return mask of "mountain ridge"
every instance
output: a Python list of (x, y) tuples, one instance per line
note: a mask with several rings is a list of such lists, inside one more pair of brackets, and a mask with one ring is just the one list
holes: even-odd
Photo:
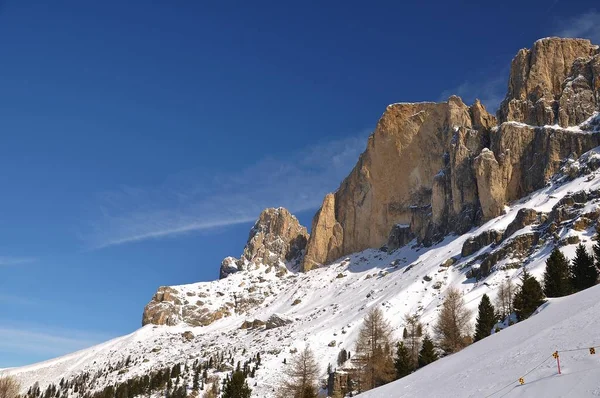
[[(404, 313), (419, 313), (427, 328), (431, 328), (447, 288), (456, 287), (463, 293), (469, 307), (473, 310), (484, 292), (493, 298), (499, 282), (519, 277), (518, 263), (539, 277), (545, 259), (554, 245), (570, 256), (577, 241), (590, 246), (600, 217), (600, 150), (600, 52), (588, 40), (547, 38), (535, 42), (532, 50), (520, 50), (513, 62), (508, 94), (495, 119), (478, 100), (469, 107), (456, 95), (441, 103), (396, 103), (387, 107), (357, 164), (335, 193), (328, 194), (313, 219), (311, 234), (283, 207), (264, 210), (252, 229), (240, 259), (229, 257), (222, 261), (219, 281), (160, 287), (143, 312), (143, 327), (130, 335), (55, 360), (2, 372), (17, 376), (25, 389), (37, 382), (43, 385), (88, 374), (88, 391), (96, 391), (162, 367), (207, 360), (216, 352), (231, 355), (233, 361), (252, 362), (254, 353), (260, 350), (264, 368), (256, 374), (254, 390), (256, 396), (271, 397), (280, 380), (281, 362), (307, 344), (317, 352), (321, 367), (335, 362), (339, 349), (352, 350), (365, 310), (380, 305), (398, 335)], [(561, 54), (561, 62), (547, 59), (556, 52)], [(215, 369), (210, 376), (222, 377), (227, 373)], [(189, 372), (182, 381), (191, 384)], [(271, 318), (273, 327), (265, 327)]]

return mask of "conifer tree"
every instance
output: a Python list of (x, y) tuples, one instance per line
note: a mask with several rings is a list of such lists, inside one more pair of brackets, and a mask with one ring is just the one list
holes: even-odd
[(396, 378), (398, 379), (406, 376), (412, 372), (414, 368), (410, 354), (409, 350), (405, 345), (403, 341), (401, 341), (397, 344), (396, 357), (394, 363), (396, 371)]
[(544, 301), (544, 295), (541, 286), (537, 280), (524, 268), (521, 280), (521, 285), (516, 294), (514, 300), (514, 307), (518, 320), (521, 321), (528, 318)]
[(295, 357), (291, 359), (290, 364), (285, 368), (284, 372), (286, 377), (280, 390), (278, 396), (282, 398), (294, 397), (303, 398), (316, 398), (317, 394), (316, 382), (319, 375), (319, 367), (313, 352), (307, 347)]
[(466, 307), (460, 291), (455, 288), (450, 288), (447, 292), (438, 320), (434, 328), (440, 348), (447, 354), (453, 353), (459, 351), (471, 343), (471, 328), (470, 323), (471, 313)]
[(418, 365), (421, 367), (425, 366), (437, 360), (438, 356), (435, 350), (434, 344), (432, 340), (426, 333), (423, 340), (421, 349), (419, 353)]
[(409, 351), (410, 356), (412, 363), (413, 369), (416, 369), (418, 362), (418, 354), (420, 349), (422, 334), (422, 325), (417, 314), (406, 314), (404, 317), (405, 329), (404, 327), (403, 337), (406, 347)]
[(484, 294), (481, 299), (478, 309), (478, 313), (476, 321), (474, 341), (478, 341), (490, 335), (493, 328), (497, 321), (495, 310), (487, 294)]
[(222, 398), (251, 398), (251, 390), (245, 378), (243, 373), (240, 371), (236, 371), (226, 383), (223, 390)]
[(598, 275), (598, 270), (595, 266), (593, 257), (589, 254), (583, 244), (578, 244), (576, 251), (576, 255), (572, 262), (571, 273), (573, 287), (578, 291), (586, 289), (593, 286), (597, 283)]
[(544, 294), (548, 297), (560, 297), (568, 295), (572, 292), (572, 282), (570, 276), (569, 262), (558, 248), (554, 248), (550, 256), (546, 261), (546, 266), (543, 278), (544, 285), (543, 288)]
[(391, 325), (386, 321), (382, 310), (376, 307), (369, 311), (366, 315), (362, 326), (359, 332), (359, 336), (356, 345), (356, 354), (353, 359), (359, 370), (359, 383), (358, 387), (360, 391), (365, 391), (385, 384), (393, 380), (395, 373), (393, 360), (390, 346), (391, 338)]

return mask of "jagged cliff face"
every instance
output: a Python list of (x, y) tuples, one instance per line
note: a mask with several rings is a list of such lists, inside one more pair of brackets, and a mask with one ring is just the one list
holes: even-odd
[(408, 238), (416, 236), (418, 241), (427, 245), (452, 232), (463, 233), (481, 222), (500, 215), (506, 204), (544, 186), (548, 178), (557, 171), (565, 157), (576, 156), (600, 144), (599, 135), (585, 133), (566, 127), (579, 125), (589, 119), (600, 107), (600, 57), (598, 47), (583, 39), (548, 38), (537, 41), (531, 50), (520, 50), (512, 63), (508, 92), (498, 111), (498, 121), (478, 102), (468, 108), (457, 96), (444, 103), (396, 104), (387, 107), (356, 166), (335, 193), (327, 196), (315, 217), (303, 264), (305, 271), (350, 253), (387, 244), (392, 248), (405, 244)]
[[(313, 220), (313, 228), (303, 265), (305, 271), (333, 260), (339, 256), (373, 247), (380, 247), (388, 241), (392, 227), (398, 224), (411, 224), (412, 233), (423, 234), (433, 234), (443, 230), (441, 224), (450, 219), (467, 218), (470, 226), (477, 215), (473, 210), (476, 206), (477, 196), (474, 186), (475, 176), (470, 167), (471, 158), (488, 142), (491, 127), (495, 126), (495, 118), (478, 102), (470, 107), (464, 104), (460, 98), (454, 96), (444, 103), (434, 103), (396, 104), (388, 106), (368, 142), (367, 148), (350, 174), (342, 183), (337, 192), (326, 197), (322, 207)], [(435, 204), (433, 220), (439, 228), (430, 227), (428, 222), (421, 220), (423, 209), (429, 213), (431, 204)]]
[(575, 39), (549, 38), (538, 40), (531, 49), (521, 49), (512, 62), (507, 95), (498, 112), (499, 122), (516, 121), (536, 126), (553, 125), (557, 123), (563, 127), (577, 125), (587, 120), (598, 107), (600, 82), (600, 59), (598, 55), (598, 46), (592, 45), (589, 40)]
[(276, 267), (296, 266), (302, 257), (309, 237), (307, 231), (291, 213), (286, 208), (269, 208), (262, 212), (250, 232), (248, 240), (240, 259), (228, 257), (222, 261), (219, 277), (223, 278), (232, 273), (242, 270), (251, 270), (261, 266)]
[[(262, 304), (267, 297), (273, 295), (273, 285), (264, 277), (256, 275), (251, 285), (237, 286), (237, 290), (232, 294), (210, 289), (196, 291), (183, 287), (161, 286), (144, 309), (142, 324), (174, 325), (185, 323), (191, 326), (206, 326), (219, 319), (235, 314), (242, 314)], [(265, 274), (278, 278), (286, 274), (289, 267), (294, 268), (298, 266), (304, 252), (308, 238), (307, 231), (289, 211), (283, 208), (269, 208), (262, 212), (252, 229), (242, 255), (239, 259), (228, 257), (221, 264), (220, 277), (224, 278), (233, 273), (260, 269)]]

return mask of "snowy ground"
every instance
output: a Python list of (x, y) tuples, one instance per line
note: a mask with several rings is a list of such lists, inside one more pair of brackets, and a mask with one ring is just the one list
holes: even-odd
[[(236, 273), (222, 280), (174, 287), (187, 297), (209, 300), (214, 308), (219, 308), (237, 292), (254, 285), (268, 294), (264, 302), (246, 313), (223, 318), (206, 327), (173, 326), (146, 326), (131, 334), (73, 354), (30, 366), (4, 371), (18, 377), (26, 388), (38, 380), (41, 386), (88, 371), (96, 372), (131, 356), (132, 362), (125, 374), (114, 372), (98, 381), (100, 387), (168, 365), (202, 360), (219, 351), (232, 351), (234, 362), (244, 361), (260, 350), (263, 366), (250, 383), (256, 397), (271, 397), (273, 389), (279, 385), (283, 360), (291, 358), (291, 351), (308, 345), (316, 352), (324, 378), (329, 362), (335, 367), (337, 355), (342, 347), (352, 352), (364, 314), (375, 305), (381, 307), (394, 328), (396, 337), (400, 337), (404, 314), (418, 312), (429, 330), (435, 320), (446, 290), (451, 286), (461, 290), (469, 308), (475, 310), (482, 295), (486, 293), (494, 300), (499, 283), (507, 278), (517, 279), (521, 271), (517, 269), (500, 270), (479, 281), (467, 278), (467, 263), (480, 254), (493, 248), (487, 247), (466, 258), (460, 258), (464, 241), (489, 229), (504, 230), (521, 208), (533, 208), (541, 212), (549, 212), (562, 197), (572, 192), (600, 189), (600, 174), (593, 173), (568, 182), (552, 184), (511, 205), (505, 214), (461, 236), (449, 236), (443, 242), (428, 248), (406, 246), (392, 253), (369, 250), (349, 256), (326, 267), (306, 273), (289, 273), (281, 278), (266, 272), (264, 268)], [(420, 376), (439, 370), (434, 377), (451, 382), (455, 396), (483, 396), (522, 373), (533, 361), (534, 365), (555, 349), (595, 343), (592, 338), (598, 328), (593, 317), (576, 327), (580, 340), (566, 341), (571, 330), (566, 322), (570, 316), (568, 306), (576, 306), (577, 297), (552, 304), (536, 319), (509, 329), (491, 338), (492, 348), (485, 348), (487, 343), (476, 344), (462, 353), (445, 359), (371, 397), (397, 396), (403, 391), (414, 396), (433, 396), (424, 387), (435, 388), (434, 383)], [(274, 312), (295, 320), (292, 324), (275, 329), (240, 330), (243, 321), (258, 319), (265, 321)], [(529, 270), (538, 278), (543, 271), (544, 263), (553, 246), (549, 240), (542, 245), (525, 261)], [(559, 229), (560, 238), (575, 234), (590, 247), (594, 231), (593, 227), (585, 231), (575, 231), (568, 228)], [(581, 314), (591, 314), (600, 290), (582, 293), (587, 307), (581, 307)], [(569, 358), (565, 355), (565, 372), (572, 370), (571, 380), (592, 375), (578, 367), (569, 369)], [(551, 362), (532, 376), (551, 377)], [(538, 330), (551, 316), (559, 329)], [(548, 345), (550, 340), (533, 341), (528, 336), (555, 338), (557, 346)], [(181, 336), (184, 331), (192, 331), (196, 337), (189, 343)], [(575, 244), (561, 248), (568, 257), (573, 257)], [(595, 359), (578, 353), (582, 358), (582, 366)], [(449, 267), (440, 265), (453, 257), (458, 261)], [(450, 396), (445, 386), (436, 396)], [(586, 211), (596, 208), (599, 203), (589, 202)], [(490, 376), (494, 370), (499, 372), (499, 382)], [(526, 384), (513, 392), (526, 391), (531, 387)], [(530, 232), (527, 226), (513, 235)], [(547, 383), (560, 384), (550, 378)], [(509, 340), (517, 332), (519, 337)], [(300, 304), (291, 305), (299, 298)], [(531, 351), (536, 346), (540, 353)], [(564, 391), (552, 388), (552, 392)]]
[[(590, 354), (589, 347), (600, 346), (600, 316), (600, 285), (568, 297), (553, 299), (540, 309), (539, 313), (526, 321), (519, 323), (468, 347), (460, 352), (442, 359), (398, 381), (360, 395), (365, 398), (425, 397), (587, 397), (600, 396), (600, 348), (594, 356)], [(557, 362), (551, 355), (558, 350), (562, 373), (558, 375)], [(523, 386), (518, 382), (521, 377), (525, 380)]]

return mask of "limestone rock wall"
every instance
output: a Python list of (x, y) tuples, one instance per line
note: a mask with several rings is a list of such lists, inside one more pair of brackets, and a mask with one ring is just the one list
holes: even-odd
[(499, 123), (478, 101), (469, 108), (459, 97), (452, 97), (445, 103), (402, 103), (388, 106), (378, 123), (355, 167), (334, 194), (328, 195), (313, 221), (313, 233), (308, 243), (303, 268), (308, 270), (347, 254), (391, 243), (393, 249), (399, 241), (393, 228), (397, 224), (410, 224), (410, 231), (404, 231), (407, 237), (415, 235), (420, 243), (431, 244), (451, 232), (464, 233), (473, 226), (501, 214), (506, 204), (544, 186), (551, 175), (558, 171), (561, 161), (572, 154), (578, 155), (600, 144), (597, 134), (580, 133), (559, 127), (575, 126), (590, 118), (600, 107), (600, 50), (588, 40), (578, 39), (547, 38), (536, 41), (532, 48), (520, 50), (512, 62), (507, 94), (497, 113)]

